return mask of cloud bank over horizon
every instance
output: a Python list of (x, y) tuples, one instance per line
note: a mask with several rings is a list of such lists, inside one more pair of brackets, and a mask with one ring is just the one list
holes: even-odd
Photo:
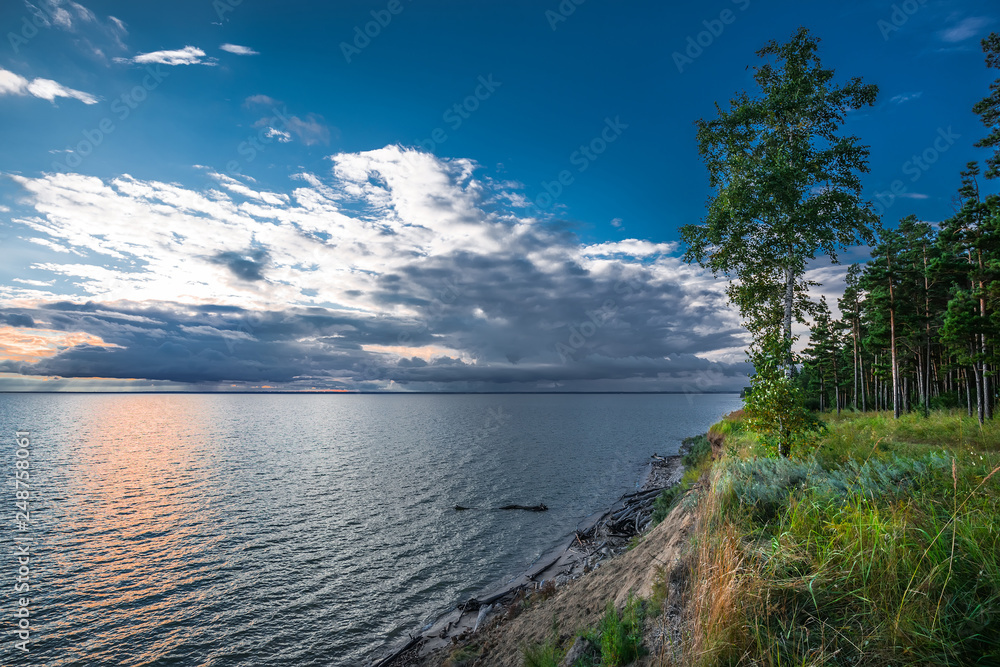
[(0, 288), (0, 334), (18, 353), (0, 351), (0, 373), (39, 377), (139, 379), (150, 382), (186, 383), (201, 389), (243, 388), (460, 391), (507, 390), (702, 391), (735, 390), (745, 385), (744, 333), (723, 295), (724, 284), (677, 258), (675, 245), (634, 239), (586, 245), (560, 220), (528, 216), (517, 205), (520, 183), (477, 177), (478, 164), (391, 145), (377, 150), (331, 155), (329, 174), (294, 173), (289, 193), (260, 190), (252, 180), (198, 168), (206, 183), (199, 189), (123, 175), (107, 180), (78, 174), (6, 175), (22, 188), (27, 215), (12, 217), (19, 237), (46, 249), (49, 260), (33, 263), (30, 274)]

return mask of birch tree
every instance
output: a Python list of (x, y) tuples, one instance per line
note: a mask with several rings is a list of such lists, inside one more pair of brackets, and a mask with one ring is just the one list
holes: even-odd
[(792, 322), (805, 320), (809, 305), (804, 277), (807, 261), (826, 254), (836, 263), (838, 249), (872, 241), (877, 218), (871, 203), (863, 200), (859, 175), (868, 171), (869, 150), (855, 137), (840, 134), (847, 111), (874, 105), (878, 89), (856, 77), (842, 85), (834, 84), (834, 70), (823, 67), (817, 54), (819, 40), (801, 27), (785, 45), (772, 41), (756, 53), (767, 62), (755, 68), (754, 78), (761, 90), (754, 97), (744, 91), (731, 100), (728, 111), (716, 103), (717, 119), (697, 121), (699, 150), (707, 166), (713, 193), (704, 222), (683, 227), (680, 234), (687, 247), (685, 259), (732, 278), (728, 294), (751, 328), (761, 332), (779, 331), (789, 355), (781, 361), (787, 377), (792, 375)]

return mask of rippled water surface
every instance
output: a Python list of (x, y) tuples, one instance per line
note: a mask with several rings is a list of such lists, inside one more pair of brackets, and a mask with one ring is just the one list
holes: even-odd
[[(466, 597), (519, 571), (564, 539), (581, 519), (633, 488), (651, 452), (673, 453), (683, 437), (700, 432), (740, 401), (733, 395), (113, 395), (0, 394), (7, 544), (14, 538), (14, 430), (30, 430), (31, 526), (25, 534), (35, 538), (30, 576), (32, 638), (28, 655), (13, 647), (15, 555), (4, 555), (1, 665), (359, 665), (401, 643), (409, 632)], [(540, 504), (550, 507), (547, 513), (489, 511), (505, 503)], [(483, 509), (455, 513), (456, 503)]]

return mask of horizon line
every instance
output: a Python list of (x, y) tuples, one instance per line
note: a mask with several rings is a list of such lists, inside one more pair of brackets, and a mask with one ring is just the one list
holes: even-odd
[(639, 395), (643, 394), (658, 395), (688, 395), (692, 394), (703, 395), (738, 394), (742, 391), (701, 391), (697, 392), (679, 391), (367, 391), (337, 390), (327, 391), (319, 390), (297, 391), (292, 390), (280, 391), (259, 390), (225, 391), (194, 391), (172, 390), (121, 391), (43, 390), (10, 391), (0, 390), (0, 394), (175, 394), (242, 394), (281, 394), (294, 395), (301, 394), (324, 395), (468, 395), (482, 394), (486, 395), (511, 394), (551, 394), (584, 395), (588, 394), (603, 395), (618, 394)]

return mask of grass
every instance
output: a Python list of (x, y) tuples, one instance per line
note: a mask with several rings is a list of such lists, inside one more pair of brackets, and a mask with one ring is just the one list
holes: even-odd
[[(643, 654), (642, 642), (645, 619), (645, 611), (642, 599), (630, 594), (621, 613), (610, 600), (597, 628), (582, 635), (601, 651), (599, 656), (585, 655), (576, 661), (572, 667), (622, 667), (633, 662)], [(544, 642), (530, 646), (523, 647), (522, 652), (524, 667), (557, 667), (567, 652), (567, 648), (560, 647), (556, 630), (554, 626), (551, 638)]]
[(707, 471), (711, 467), (712, 455), (711, 446), (706, 436), (702, 435), (684, 440), (684, 446), (687, 450), (682, 459), (685, 469), (684, 474), (680, 482), (664, 490), (654, 501), (654, 510), (652, 516), (653, 525), (659, 524), (669, 513), (678, 500), (688, 492), (694, 483), (698, 481)]
[(444, 667), (471, 667), (482, 654), (482, 648), (476, 644), (469, 644), (471, 645), (462, 646), (452, 651), (444, 663)]
[(524, 667), (558, 667), (564, 655), (564, 651), (559, 648), (557, 641), (553, 638), (543, 643), (525, 647), (522, 652), (524, 660)]
[(880, 414), (823, 415), (828, 428), (811, 450), (795, 452), (790, 460), (767, 457), (755, 435), (730, 424), (726, 426), (726, 456), (704, 470), (710, 489), (700, 500), (692, 544), (689, 601), (690, 636), (684, 662), (695, 665), (999, 665), (1000, 654), (1000, 426), (992, 423), (980, 430), (975, 421), (957, 412), (938, 412), (927, 419), (911, 414), (898, 421)]
[(641, 656), (644, 623), (645, 618), (642, 600), (630, 594), (621, 614), (610, 600), (599, 625), (601, 661), (602, 667), (615, 667), (627, 665)]

